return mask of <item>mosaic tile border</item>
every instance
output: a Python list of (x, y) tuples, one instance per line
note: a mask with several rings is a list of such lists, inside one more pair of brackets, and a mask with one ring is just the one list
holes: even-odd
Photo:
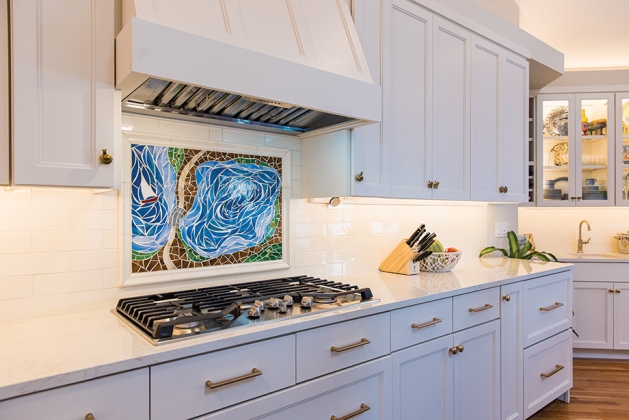
[[(290, 186), (290, 150), (238, 144), (223, 142), (188, 139), (160, 135), (129, 132), (123, 132), (122, 138), (124, 161), (122, 189), (122, 202), (120, 219), (121, 225), (121, 262), (120, 285), (122, 287), (206, 278), (220, 276), (241, 274), (290, 268), (289, 261), (288, 209), (291, 195)], [(279, 207), (281, 214), (281, 223), (274, 235), (274, 241), (281, 244), (281, 259), (262, 261), (256, 261), (248, 254), (259, 251), (255, 246), (248, 252), (196, 262), (183, 263), (175, 269), (147, 270), (158, 264), (164, 265), (159, 256), (154, 256), (145, 262), (132, 261), (131, 225), (132, 189), (132, 145), (148, 145), (195, 150), (208, 159), (227, 160), (235, 157), (242, 158), (255, 156), (266, 157), (268, 161), (282, 166), (277, 168), (282, 180)]]

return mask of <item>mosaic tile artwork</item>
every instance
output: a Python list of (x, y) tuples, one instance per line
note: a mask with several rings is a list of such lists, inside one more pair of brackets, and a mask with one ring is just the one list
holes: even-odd
[(282, 260), (282, 158), (160, 146), (132, 144), (132, 191), (131, 208), (132, 230), (132, 273), (139, 273), (278, 260)]

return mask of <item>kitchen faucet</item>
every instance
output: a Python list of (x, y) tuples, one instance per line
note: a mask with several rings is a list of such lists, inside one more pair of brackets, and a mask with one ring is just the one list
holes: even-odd
[(587, 231), (591, 231), (590, 225), (589, 224), (586, 220), (582, 220), (579, 225), (579, 231), (578, 248), (577, 253), (583, 253), (583, 246), (584, 244), (588, 244), (590, 242), (591, 238), (590, 238), (586, 241), (582, 241), (582, 226), (584, 222), (587, 226)]

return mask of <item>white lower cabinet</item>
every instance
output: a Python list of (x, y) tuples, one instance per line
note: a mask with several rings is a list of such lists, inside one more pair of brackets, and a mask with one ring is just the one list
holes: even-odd
[(572, 331), (569, 329), (524, 350), (524, 409), (525, 417), (529, 417), (563, 393), (569, 391), (572, 386)]
[(392, 357), (393, 367), (394, 400), (393, 419), (481, 419), (488, 420), (500, 418), (500, 321), (496, 320), (394, 353)]
[(382, 358), (320, 378), (316, 379), (283, 391), (206, 416), (198, 418), (205, 420), (265, 419), (282, 420), (348, 419), (354, 417), (361, 420), (387, 420), (391, 418), (391, 357), (387, 356)]
[(518, 282), (501, 287), (501, 363), (501, 420), (520, 420), (524, 419), (523, 386), (523, 297), (523, 282)]
[(7, 420), (45, 419), (50, 420), (86, 419), (109, 420), (149, 420), (149, 369), (145, 368), (62, 387), (0, 402), (0, 419)]
[(588, 282), (576, 281), (574, 285), (575, 314), (574, 319), (574, 328), (578, 335), (574, 340), (574, 348), (585, 349), (612, 350), (629, 350), (629, 283), (613, 282)]

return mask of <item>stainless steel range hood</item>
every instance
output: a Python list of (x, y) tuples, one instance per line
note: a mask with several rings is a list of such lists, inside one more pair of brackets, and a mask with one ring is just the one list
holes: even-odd
[(364, 125), (381, 120), (381, 88), (373, 84), (347, 4), (340, 0), (123, 0), (123, 19), (125, 26), (116, 39), (116, 65), (117, 87), (122, 90), (122, 111), (238, 126), (304, 136)]

